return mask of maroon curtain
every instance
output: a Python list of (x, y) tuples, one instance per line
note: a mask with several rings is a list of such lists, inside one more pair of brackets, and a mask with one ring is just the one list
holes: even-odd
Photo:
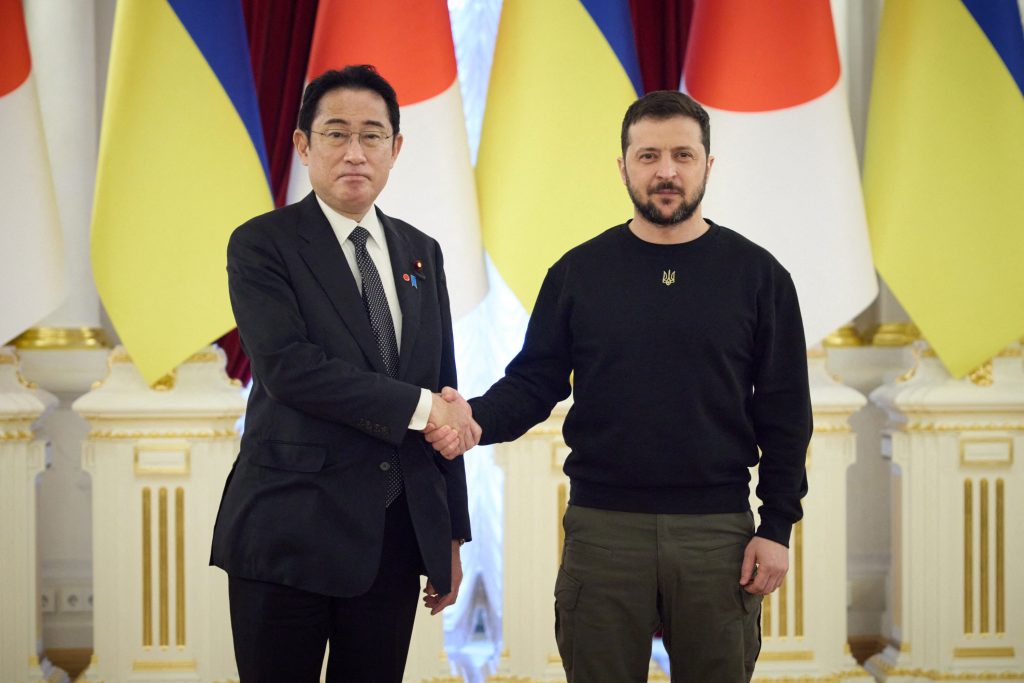
[(630, 0), (631, 11), (642, 79), (645, 92), (656, 90), (675, 90), (679, 88), (694, 0)]
[[(276, 0), (241, 0), (248, 33), (250, 54), (269, 165), (269, 178), (275, 205), (279, 207), (285, 204), (292, 154), (292, 138), (303, 88), (315, 21), (318, 0), (293, 0), (287, 3)], [(228, 375), (247, 383), (251, 377), (250, 364), (242, 349), (236, 328), (218, 341), (228, 356), (227, 369)]]

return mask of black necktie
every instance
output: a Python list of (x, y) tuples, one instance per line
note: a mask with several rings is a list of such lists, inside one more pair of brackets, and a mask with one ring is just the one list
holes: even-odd
[[(379, 273), (367, 250), (366, 244), (370, 234), (364, 227), (357, 226), (348, 237), (355, 247), (356, 258), (362, 284), (362, 298), (377, 345), (387, 373), (391, 377), (397, 377), (399, 366), (399, 356), (394, 325), (389, 306)], [(386, 472), (386, 493), (385, 502), (388, 507), (401, 493), (403, 485), (400, 463), (397, 451), (394, 451), (390, 459), (390, 466)]]

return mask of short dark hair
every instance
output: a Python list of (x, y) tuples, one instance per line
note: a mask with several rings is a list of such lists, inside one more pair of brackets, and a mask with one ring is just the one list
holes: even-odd
[(385, 101), (392, 130), (392, 135), (396, 136), (399, 132), (399, 106), (394, 88), (377, 71), (373, 65), (350, 65), (338, 70), (328, 70), (318, 76), (307, 85), (303, 93), (297, 125), (309, 138), (311, 134), (311, 127), (321, 100), (327, 93), (339, 89), (366, 90), (377, 93)]
[(626, 111), (621, 127), (621, 145), (623, 158), (625, 158), (629, 140), (629, 128), (641, 119), (648, 118), (662, 120), (680, 116), (694, 120), (700, 125), (703, 143), (707, 155), (710, 155), (710, 119), (708, 113), (700, 104), (684, 93), (677, 91), (662, 90), (651, 92), (636, 100)]

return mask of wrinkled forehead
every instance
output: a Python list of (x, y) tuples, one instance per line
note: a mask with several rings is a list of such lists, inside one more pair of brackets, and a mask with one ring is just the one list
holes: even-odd
[(680, 115), (666, 117), (645, 116), (632, 123), (627, 130), (629, 147), (654, 147), (659, 148), (704, 147), (703, 134), (699, 123), (696, 119)]

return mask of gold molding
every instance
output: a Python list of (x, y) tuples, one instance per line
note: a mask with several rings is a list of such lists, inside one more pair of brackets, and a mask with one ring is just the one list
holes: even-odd
[(185, 521), (184, 488), (179, 486), (175, 490), (175, 601), (176, 605), (175, 614), (175, 640), (177, 646), (182, 647), (186, 644), (185, 604), (186, 600), (185, 589)]
[(5, 441), (29, 441), (33, 440), (34, 436), (33, 432), (29, 430), (14, 430), (10, 431), (6, 431), (0, 432), (0, 442)]
[(813, 433), (851, 433), (853, 430), (849, 424), (815, 424), (813, 428)]
[(903, 676), (915, 678), (925, 678), (931, 680), (954, 681), (1019, 681), (1024, 680), (1024, 671), (979, 671), (952, 673), (943, 672), (931, 669), (904, 667), (897, 667), (881, 659), (872, 659), (872, 665), (888, 677), (898, 677)]
[(163, 432), (153, 431), (139, 431), (95, 430), (90, 431), (87, 438), (91, 440), (137, 439), (167, 439), (171, 438), (190, 439), (212, 439), (236, 437), (239, 433), (232, 427), (231, 429), (214, 430), (172, 431)]
[(912, 322), (902, 322), (900, 323), (882, 323), (875, 328), (871, 335), (871, 345), (883, 347), (899, 347), (906, 346), (921, 338), (919, 329)]
[(828, 348), (844, 348), (864, 346), (864, 341), (853, 324), (847, 324), (828, 334), (821, 342), (823, 347)]
[(995, 597), (996, 621), (995, 630), (997, 635), (1005, 634), (1005, 516), (1004, 507), (1005, 503), (1004, 482), (1003, 478), (997, 478), (996, 483), (995, 502), (996, 510), (995, 541), (996, 545), (995, 574)]
[(984, 634), (989, 634), (989, 505), (989, 483), (987, 479), (981, 478), (979, 484), (979, 560), (980, 564), (979, 575), (979, 584), (980, 620), (979, 633)]
[(963, 497), (964, 505), (963, 512), (964, 564), (963, 569), (964, 577), (963, 592), (964, 600), (963, 604), (964, 614), (963, 629), (965, 634), (973, 634), (973, 482), (969, 479), (965, 479)]
[(795, 589), (794, 604), (795, 617), (794, 636), (801, 639), (804, 635), (804, 608), (803, 563), (803, 535), (802, 522), (798, 521), (794, 526), (793, 534), (794, 538), (793, 548), (794, 562), (793, 580)]
[(762, 603), (761, 623), (763, 637), (767, 639), (773, 638), (772, 615), (773, 611), (772, 606), (775, 596), (775, 592), (764, 596)]
[(956, 647), (953, 652), (953, 658), (992, 658), (1015, 657), (1015, 650), (1013, 647)]
[(810, 650), (790, 651), (766, 651), (762, 650), (758, 657), (758, 661), (778, 662), (795, 661), (809, 661), (814, 659), (814, 652)]
[(142, 617), (143, 621), (142, 628), (142, 647), (151, 647), (153, 643), (152, 624), (152, 548), (151, 487), (143, 487), (142, 492)]
[[(987, 467), (1009, 467), (1013, 465), (1014, 459), (1014, 438), (1007, 436), (1003, 437), (962, 437), (960, 440), (960, 465), (963, 467), (978, 466)], [(1005, 444), (1008, 446), (1008, 457), (1005, 459), (990, 459), (968, 460), (966, 453), (966, 446), (973, 444)]]
[(164, 647), (169, 646), (169, 586), (168, 509), (168, 499), (166, 487), (161, 487), (158, 492), (158, 580), (159, 602), (159, 646)]
[(36, 327), (25, 331), (11, 342), (17, 349), (40, 350), (90, 350), (111, 348), (105, 330), (101, 328), (89, 327)]
[(778, 596), (778, 636), (785, 639), (789, 635), (788, 612), (788, 581), (785, 577), (783, 580), (776, 593)]
[(917, 432), (967, 432), (990, 431), (1024, 431), (1024, 423), (955, 423), (916, 421), (909, 421), (902, 426), (902, 431)]
[(174, 660), (164, 661), (142, 660), (135, 660), (132, 665), (132, 671), (146, 671), (151, 672), (166, 671), (171, 672), (190, 671), (194, 671), (198, 668), (196, 662), (193, 658), (192, 660)]
[(0, 365), (19, 365), (19, 358), (15, 355), (9, 355), (5, 353), (0, 353)]
[[(191, 460), (190, 443), (185, 442), (161, 444), (142, 442), (135, 444), (133, 455), (133, 472), (136, 477), (159, 475), (178, 476), (186, 476), (190, 474)], [(160, 465), (152, 466), (140, 464), (140, 454), (147, 451), (156, 452), (169, 452), (178, 451), (183, 453), (182, 463), (178, 465)]]
[(993, 362), (990, 360), (968, 373), (968, 377), (972, 384), (983, 387), (988, 387), (994, 385), (993, 368)]

